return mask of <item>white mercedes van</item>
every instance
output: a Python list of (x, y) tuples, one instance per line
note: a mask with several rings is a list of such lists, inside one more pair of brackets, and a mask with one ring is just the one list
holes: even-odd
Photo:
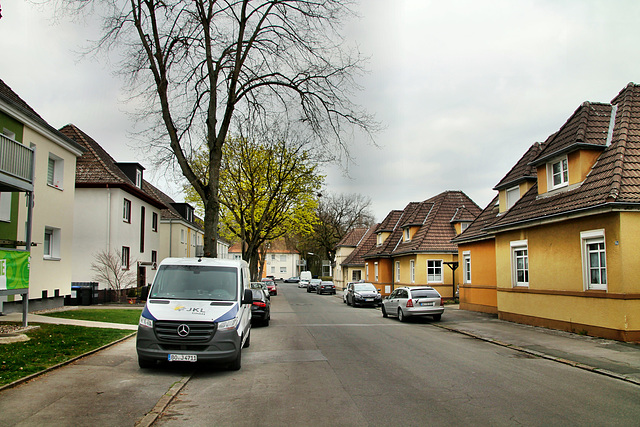
[(158, 361), (179, 362), (211, 362), (228, 365), (233, 370), (240, 370), (242, 348), (250, 345), (252, 293), (250, 289), (250, 278), (248, 264), (244, 261), (207, 258), (166, 258), (159, 265), (139, 322), (136, 345), (139, 368), (150, 368)]

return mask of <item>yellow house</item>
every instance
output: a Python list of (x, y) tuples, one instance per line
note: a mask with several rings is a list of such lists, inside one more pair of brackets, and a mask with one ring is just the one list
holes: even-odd
[(333, 281), (337, 289), (344, 289), (349, 282), (356, 282), (363, 279), (363, 272), (364, 262), (351, 262), (356, 258), (351, 256), (361, 244), (367, 240), (371, 234), (374, 227), (365, 228), (359, 227), (349, 231), (336, 246), (335, 259), (335, 265)]
[(458, 253), (457, 245), (450, 241), (465, 227), (473, 221), (480, 212), (480, 208), (462, 191), (447, 191), (422, 202), (413, 202), (408, 204), (403, 211), (392, 211), (376, 230), (376, 246), (364, 255), (366, 280), (372, 283), (386, 295), (392, 292), (396, 287), (427, 285), (436, 288), (444, 298), (450, 299), (455, 297), (457, 281)]
[(471, 225), (451, 241), (458, 244), (458, 257), (461, 271), (459, 289), (460, 308), (465, 310), (485, 312), (494, 314), (498, 312), (497, 301), (496, 251), (494, 234), (486, 231), (487, 227), (493, 224), (519, 200), (536, 182), (536, 168), (529, 164), (541, 151), (543, 144), (534, 143), (505, 176), (493, 189), (500, 192), (487, 206)]
[[(529, 164), (537, 169), (537, 179), (529, 190), (494, 222), (483, 229), (495, 237), (496, 299), (498, 315), (502, 319), (626, 341), (640, 341), (640, 258), (637, 254), (637, 243), (640, 233), (640, 86), (630, 83), (609, 103), (583, 103), (559, 130), (546, 141), (540, 152)], [(472, 279), (474, 262), (472, 257)]]

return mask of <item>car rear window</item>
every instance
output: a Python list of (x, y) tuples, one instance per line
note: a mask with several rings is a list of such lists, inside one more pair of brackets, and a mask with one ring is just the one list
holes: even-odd
[(412, 298), (440, 298), (440, 296), (438, 292), (434, 290), (429, 290), (423, 289), (425, 290), (412, 290), (411, 293)]

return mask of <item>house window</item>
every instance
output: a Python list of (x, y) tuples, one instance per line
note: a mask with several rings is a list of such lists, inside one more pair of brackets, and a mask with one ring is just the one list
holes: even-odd
[(47, 177), (47, 184), (55, 188), (62, 189), (63, 187), (63, 180), (64, 160), (61, 158), (49, 152), (48, 162)]
[(157, 232), (158, 230), (158, 214), (154, 212), (152, 214), (152, 230), (153, 232)]
[(365, 280), (367, 281), (369, 280), (369, 276), (368, 263), (365, 263)]
[(520, 190), (517, 186), (506, 190), (507, 208), (508, 209), (509, 209), (519, 200), (520, 196)]
[(400, 280), (400, 262), (398, 261), (397, 260), (395, 264), (396, 270), (396, 280), (394, 281), (399, 282)]
[(430, 283), (434, 282), (439, 283), (443, 283), (442, 260), (427, 260), (427, 282)]
[(44, 233), (43, 254), (44, 258), (47, 259), (60, 260), (60, 249), (61, 231), (59, 228), (49, 227), (45, 227)]
[(280, 273), (282, 274), (287, 273), (287, 267), (280, 267)]
[(271, 274), (275, 274), (276, 270), (275, 271), (275, 266), (272, 266), (271, 269)]
[(143, 176), (142, 170), (138, 169), (136, 169), (136, 184), (135, 182), (136, 187), (141, 188), (142, 188)]
[(410, 260), (410, 281), (411, 283), (415, 283), (415, 262), (414, 260)]
[(554, 162), (549, 163), (548, 167), (549, 181), (549, 188), (553, 189), (561, 187), (568, 185), (568, 161), (566, 157), (561, 159)]
[[(157, 251), (153, 250), (151, 252), (151, 262), (154, 264), (157, 264)], [(154, 268), (156, 268), (155, 265), (154, 266)]]
[(374, 277), (376, 282), (378, 282), (379, 278), (378, 273), (378, 262), (374, 263)]
[(287, 256), (286, 254), (282, 254), (281, 256), (280, 254), (280, 262), (286, 262), (287, 260)]
[(382, 234), (380, 233), (378, 233), (377, 236), (377, 246), (381, 246), (383, 242), (382, 238)]
[(271, 254), (271, 260), (274, 261), (276, 260), (276, 256), (275, 254)]
[(470, 253), (469, 251), (465, 251), (464, 253), (463, 251), (463, 283), (468, 284), (466, 283), (471, 283), (471, 264)]
[(131, 223), (131, 201), (125, 198), (123, 202), (123, 221), (129, 223)]
[(467, 229), (470, 224), (469, 222), (461, 222), (461, 232), (463, 232)]
[(587, 290), (607, 290), (606, 252), (604, 229), (588, 231), (580, 233), (582, 249), (582, 258), (584, 283)]
[(512, 280), (513, 286), (529, 286), (528, 256), (528, 244), (526, 240), (520, 241), (512, 241), (511, 244), (512, 272)]
[(352, 281), (360, 281), (361, 279), (361, 270), (356, 270), (352, 271)]
[(121, 256), (121, 261), (122, 269), (127, 270), (130, 268), (130, 248), (125, 246), (122, 247)]
[(144, 253), (145, 247), (145, 226), (146, 210), (144, 206), (142, 206), (141, 209), (140, 230), (140, 253)]
[(181, 243), (183, 243), (184, 245), (185, 239), (185, 230), (183, 229), (181, 229)]
[(406, 241), (410, 241), (410, 229), (408, 228), (406, 228), (404, 232), (404, 240)]
[(12, 192), (0, 192), (0, 221), (9, 222), (11, 221), (11, 208)]

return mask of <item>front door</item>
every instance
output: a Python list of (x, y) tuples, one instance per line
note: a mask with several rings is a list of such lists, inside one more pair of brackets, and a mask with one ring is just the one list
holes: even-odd
[(146, 285), (146, 267), (144, 266), (138, 266), (137, 283), (137, 287), (142, 287)]

